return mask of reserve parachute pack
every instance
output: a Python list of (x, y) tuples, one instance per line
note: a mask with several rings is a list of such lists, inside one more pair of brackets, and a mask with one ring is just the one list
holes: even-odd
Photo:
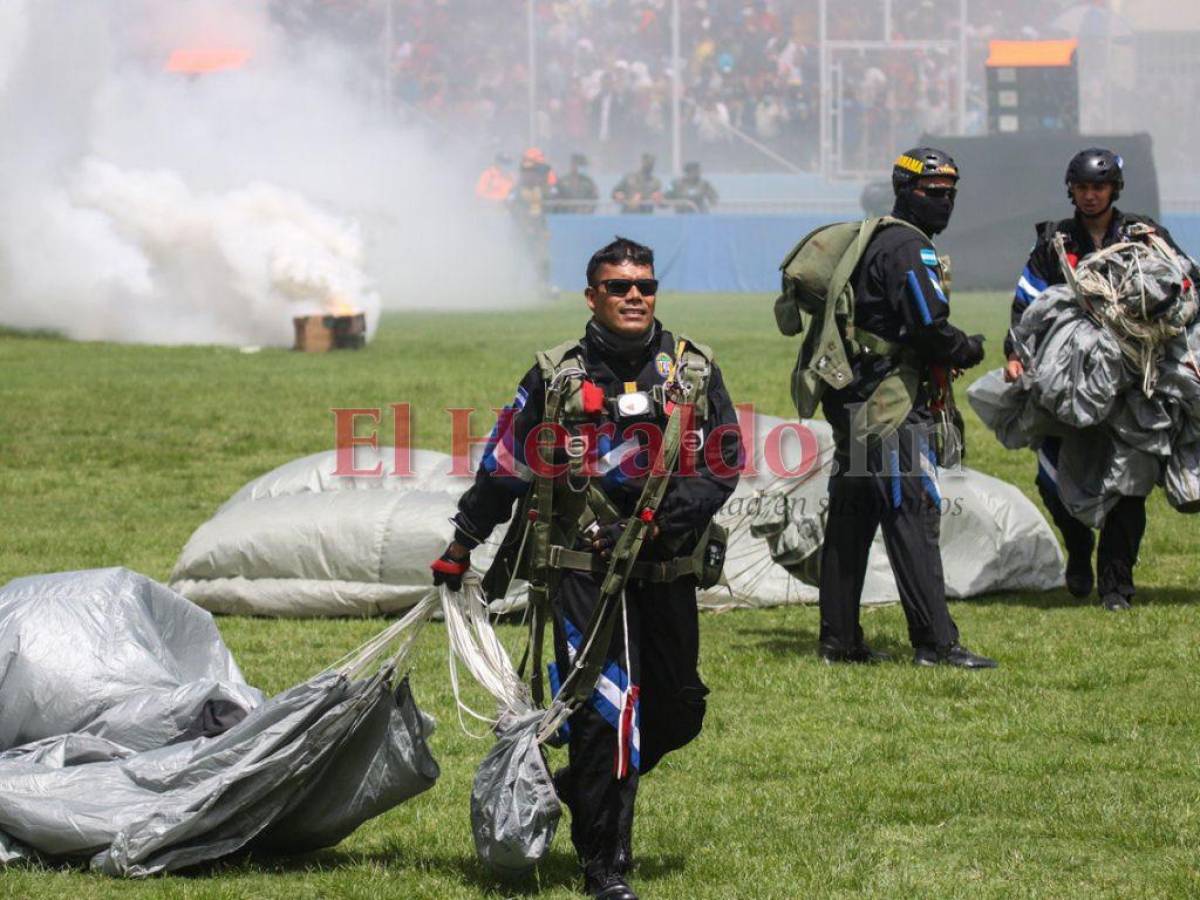
[[(899, 426), (913, 406), (923, 376), (914, 359), (901, 346), (854, 326), (855, 301), (852, 278), (873, 237), (884, 227), (904, 227), (915, 231), (928, 244), (928, 237), (915, 226), (898, 218), (886, 216), (822, 226), (806, 235), (782, 261), (782, 292), (775, 302), (774, 311), (778, 328), (786, 337), (805, 332), (791, 380), (791, 394), (800, 418), (813, 417), (827, 387), (838, 391), (853, 382), (852, 361), (864, 353), (888, 357), (893, 363), (892, 369), (857, 413), (854, 430), (858, 434), (890, 434)], [(948, 260), (938, 258), (939, 272), (948, 294)]]

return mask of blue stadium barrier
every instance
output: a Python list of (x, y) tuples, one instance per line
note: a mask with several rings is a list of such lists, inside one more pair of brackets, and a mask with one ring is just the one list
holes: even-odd
[(1163, 214), (1162, 223), (1170, 232), (1177, 244), (1195, 259), (1200, 260), (1200, 214)]
[[(619, 234), (653, 247), (656, 255), (656, 270), (665, 291), (734, 293), (739, 292), (777, 293), (779, 286), (779, 262), (801, 237), (820, 225), (846, 218), (835, 214), (790, 215), (619, 215), (603, 216), (559, 215), (550, 217), (551, 281), (564, 290), (583, 289), (586, 265), (592, 253)], [(1163, 223), (1185, 250), (1200, 259), (1200, 215), (1164, 215)], [(1020, 267), (1016, 264), (1014, 282)]]
[(665, 291), (700, 292), (770, 292), (779, 290), (779, 262), (801, 237), (811, 230), (834, 219), (826, 215), (803, 216), (682, 215), (641, 216), (637, 215), (594, 216), (559, 215), (550, 217), (551, 282), (566, 290), (584, 286), (586, 265), (592, 253), (619, 234), (654, 248), (657, 274)]

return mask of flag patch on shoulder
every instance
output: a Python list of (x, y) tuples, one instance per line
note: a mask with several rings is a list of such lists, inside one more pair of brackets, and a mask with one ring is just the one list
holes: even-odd
[(922, 262), (929, 267), (937, 267), (939, 264), (939, 260), (935, 251), (924, 247), (920, 252)]

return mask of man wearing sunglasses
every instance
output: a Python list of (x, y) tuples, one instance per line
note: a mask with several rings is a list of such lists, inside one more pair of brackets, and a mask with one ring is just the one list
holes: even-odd
[(899, 157), (893, 167), (894, 223), (884, 223), (873, 235), (850, 279), (854, 295), (853, 333), (858, 352), (849, 359), (854, 378), (845, 388), (825, 391), (822, 406), (835, 434), (835, 470), (830, 480), (827, 526), (820, 564), (819, 599), (821, 619), (818, 655), (828, 663), (872, 663), (887, 657), (867, 646), (859, 623), (860, 599), (874, 534), (881, 526), (918, 666), (947, 665), (971, 669), (995, 667), (996, 663), (963, 647), (947, 607), (939, 542), (941, 507), (934, 456), (933, 423), (949, 401), (947, 372), (976, 366), (984, 357), (982, 335), (968, 336), (950, 323), (944, 268), (931, 239), (947, 227), (953, 210), (960, 171), (951, 157), (935, 148), (911, 149)]
[[(625, 877), (632, 867), (632, 824), (638, 781), (667, 753), (687, 744), (700, 733), (708, 691), (698, 672), (697, 586), (713, 584), (724, 546), (715, 544), (709, 523), (736, 486), (742, 449), (735, 411), (709, 349), (665, 330), (655, 317), (658, 284), (651, 249), (621, 237), (595, 253), (587, 267), (586, 303), (591, 313), (583, 337), (539, 354), (490, 438), (474, 484), (460, 499), (454, 540), (434, 566), (434, 580), (457, 590), (470, 563), (470, 551), (512, 516), (514, 502), (531, 494), (537, 501), (515, 523), (504, 546), (528, 545), (516, 535), (531, 511), (540, 522), (543, 478), (530, 472), (529, 437), (564, 397), (557, 421), (570, 435), (554, 455), (567, 469), (554, 481), (551, 542), (564, 542), (544, 557), (554, 569), (547, 578), (556, 660), (549, 679), (552, 691), (586, 647), (582, 637), (598, 603), (613, 550), (636, 515), (648, 534), (614, 615), (615, 623), (596, 690), (569, 720), (569, 766), (554, 776), (555, 790), (571, 811), (571, 834), (584, 874), (586, 892), (605, 900), (637, 900)], [(664, 435), (673, 410), (694, 410), (680, 445), (694, 451), (670, 476), (656, 510), (642, 504), (658, 436)], [(529, 550), (526, 559), (536, 582), (539, 550)]]

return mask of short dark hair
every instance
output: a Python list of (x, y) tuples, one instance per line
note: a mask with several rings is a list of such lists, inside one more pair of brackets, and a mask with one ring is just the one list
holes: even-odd
[(652, 249), (624, 237), (616, 236), (612, 242), (596, 251), (590, 259), (586, 271), (588, 286), (594, 286), (595, 274), (601, 265), (619, 265), (626, 262), (648, 266), (653, 270), (654, 264), (654, 254)]

